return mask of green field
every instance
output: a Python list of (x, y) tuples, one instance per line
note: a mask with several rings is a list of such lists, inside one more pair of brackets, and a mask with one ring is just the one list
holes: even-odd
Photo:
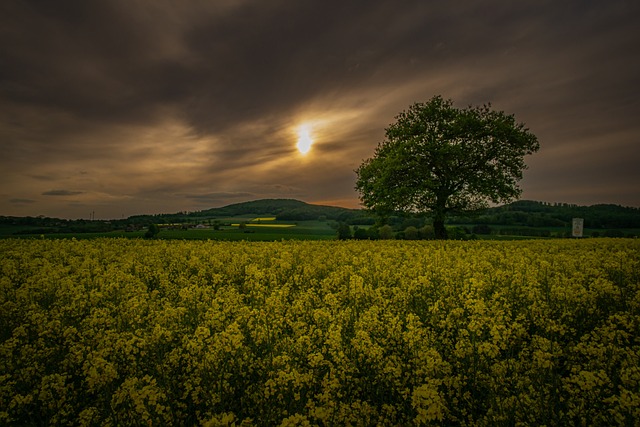
[[(180, 230), (162, 230), (157, 237), (163, 239), (197, 239), (232, 240), (271, 241), (285, 239), (308, 240), (315, 240), (334, 239), (336, 236), (336, 232), (327, 222), (315, 221), (301, 221), (286, 228), (281, 226), (293, 224), (289, 222), (283, 223), (273, 222), (272, 226), (264, 222), (260, 224), (260, 227), (252, 227), (249, 225), (243, 230), (236, 226), (223, 226), (219, 231), (212, 228)], [(251, 221), (251, 218), (247, 219), (234, 219), (233, 222)]]
[[(262, 199), (194, 212), (181, 212), (173, 214), (140, 215), (110, 220), (60, 219), (44, 217), (14, 217), (0, 216), (0, 237), (31, 238), (76, 238), (117, 237), (138, 238), (143, 237), (145, 228), (152, 224), (161, 225), (164, 231), (156, 238), (163, 239), (174, 239), (257, 240), (262, 241), (288, 239), (310, 240), (337, 237), (338, 223), (347, 223), (362, 229), (357, 237), (363, 238), (362, 232), (374, 224), (376, 220), (372, 212), (329, 206), (314, 205), (292, 199)], [(613, 205), (580, 206), (520, 200), (507, 205), (494, 207), (470, 216), (452, 216), (447, 224), (452, 239), (462, 239), (505, 240), (570, 237), (572, 218), (584, 218), (584, 237), (640, 237), (640, 209)], [(419, 228), (421, 238), (432, 238), (432, 232), (427, 231), (431, 223), (429, 218), (400, 215), (392, 215), (387, 220), (400, 239), (409, 227)], [(246, 231), (228, 225), (246, 223)], [(190, 233), (175, 233), (182, 228), (189, 228)], [(210, 233), (212, 228), (221, 228), (220, 232)], [(415, 229), (408, 235), (415, 236)], [(288, 226), (288, 230), (277, 229)]]
[[(207, 228), (196, 228), (196, 223), (184, 224), (188, 227), (182, 228), (183, 224), (175, 224), (171, 228), (169, 224), (160, 224), (161, 230), (156, 239), (212, 240), (234, 241), (239, 240), (257, 241), (300, 240), (326, 240), (335, 239), (337, 235), (334, 221), (278, 221), (273, 217), (243, 215), (231, 217), (223, 217), (212, 220), (202, 220), (201, 225)], [(535, 227), (495, 225), (491, 226), (492, 234), (471, 234), (474, 224), (456, 224), (448, 226), (452, 238), (491, 240), (509, 240), (542, 239), (569, 237), (571, 229), (564, 227)], [(62, 238), (91, 239), (103, 237), (120, 238), (144, 238), (145, 230), (131, 231), (118, 230), (106, 232), (67, 232), (63, 233), (41, 232), (35, 227), (6, 225), (0, 225), (0, 238), (37, 238), (58, 239)], [(605, 237), (610, 233), (614, 233), (610, 237), (625, 237), (640, 236), (640, 229), (584, 229), (584, 237)], [(468, 233), (456, 236), (451, 230), (464, 228)], [(360, 229), (368, 229), (370, 225), (360, 225)], [(218, 230), (214, 229), (214, 223), (218, 224)], [(238, 226), (245, 223), (244, 229)]]
[[(156, 238), (160, 239), (215, 240), (232, 240), (269, 241), (286, 239), (307, 240), (321, 240), (332, 239), (336, 237), (336, 232), (327, 221), (308, 221), (290, 222), (268, 221), (253, 221), (254, 217), (221, 218), (221, 223), (238, 223), (245, 222), (249, 224), (245, 230), (237, 226), (221, 226), (219, 231), (212, 227), (206, 228), (171, 229), (163, 227)], [(58, 233), (28, 233), (31, 228), (23, 226), (1, 226), (0, 231), (0, 237), (9, 238), (39, 238), (56, 239), (63, 238), (90, 239), (102, 237), (121, 238), (144, 238), (144, 230), (128, 232), (121, 230), (96, 233), (92, 232)], [(14, 234), (21, 231), (21, 234)]]

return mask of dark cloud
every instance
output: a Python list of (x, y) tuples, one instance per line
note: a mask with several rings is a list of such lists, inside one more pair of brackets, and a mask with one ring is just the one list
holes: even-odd
[(23, 205), (26, 204), (31, 204), (36, 202), (37, 201), (30, 199), (16, 198), (12, 198), (8, 200), (10, 201), (9, 202), (13, 204)]
[[(640, 36), (636, 28), (640, 5), (630, 1), (460, 1), (446, 2), (328, 1), (316, 2), (234, 0), (209, 2), (127, 1), (33, 1), (0, 3), (0, 162), (7, 199), (36, 199), (50, 188), (76, 188), (83, 205), (102, 204), (116, 215), (150, 209), (166, 211), (190, 209), (227, 201), (273, 194), (293, 195), (311, 200), (356, 200), (353, 170), (363, 158), (370, 156), (394, 116), (412, 103), (440, 94), (460, 105), (489, 103), (525, 122), (540, 139), (542, 150), (528, 160), (531, 168), (523, 182), (524, 197), (553, 201), (640, 204), (640, 179), (634, 168), (640, 159), (638, 147), (640, 99)], [(306, 161), (295, 154), (295, 129), (302, 121), (313, 122), (318, 139)], [(73, 214), (50, 205), (60, 216)]]
[(49, 190), (51, 191), (46, 191), (42, 193), (42, 195), (49, 196), (71, 196), (83, 194), (83, 192), (81, 191), (60, 190), (59, 190)]

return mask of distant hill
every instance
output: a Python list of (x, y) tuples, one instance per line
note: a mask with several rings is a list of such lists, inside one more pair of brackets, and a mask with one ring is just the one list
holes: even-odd
[(192, 213), (188, 216), (201, 217), (223, 217), (249, 215), (273, 215), (279, 220), (299, 221), (306, 220), (316, 220), (321, 218), (342, 221), (347, 221), (363, 215), (364, 211), (333, 206), (316, 205), (293, 199), (262, 199), (253, 201), (246, 202), (228, 205), (223, 207), (210, 209)]
[[(611, 229), (640, 228), (640, 209), (610, 204), (601, 204), (590, 206), (582, 206), (564, 203), (550, 203), (527, 200), (520, 200), (506, 205), (489, 208), (474, 215), (453, 217), (448, 221), (450, 224), (463, 223), (536, 227), (568, 227), (574, 217), (583, 218), (585, 227), (597, 229)], [(351, 224), (372, 224), (376, 221), (371, 214), (364, 210), (312, 204), (292, 199), (264, 199), (228, 205), (220, 208), (216, 208), (190, 213), (189, 217), (211, 218), (220, 217), (259, 215), (274, 215), (278, 220), (297, 221), (325, 219), (345, 222)], [(395, 221), (401, 224), (408, 216), (399, 214)]]
[(584, 227), (599, 229), (640, 228), (640, 208), (628, 207), (611, 204), (600, 204), (589, 206), (582, 206), (565, 203), (550, 203), (527, 200), (521, 200), (508, 204), (488, 209), (476, 216), (470, 217), (461, 216), (453, 220), (459, 223), (465, 222), (498, 225), (515, 225), (537, 227), (565, 227), (570, 225), (573, 218), (584, 218)]
[(266, 214), (275, 215), (285, 210), (296, 209), (310, 205), (308, 203), (293, 199), (261, 199), (257, 200), (232, 204), (217, 208), (213, 208), (192, 213), (191, 216), (234, 216), (252, 214)]
[[(151, 224), (166, 224), (195, 223), (233, 217), (274, 216), (281, 221), (328, 220), (342, 222), (352, 225), (373, 225), (376, 220), (372, 214), (364, 210), (312, 204), (292, 199), (262, 199), (194, 212), (180, 212), (172, 214), (138, 215), (127, 218), (107, 221), (93, 220), (68, 220), (45, 217), (18, 217), (0, 216), (0, 236), (27, 234), (107, 232), (115, 230), (140, 229)], [(599, 230), (633, 230), (635, 234), (640, 227), (640, 208), (628, 207), (611, 204), (601, 204), (590, 206), (582, 206), (564, 203), (550, 203), (527, 200), (521, 200), (512, 203), (487, 209), (472, 215), (463, 215), (451, 217), (446, 222), (450, 225), (483, 225), (486, 230), (488, 226), (507, 226), (512, 234), (522, 233), (532, 228), (540, 231), (570, 227), (572, 218), (584, 218), (584, 229)], [(405, 230), (408, 226), (421, 227), (431, 222), (428, 217), (397, 214), (386, 219), (398, 231)]]

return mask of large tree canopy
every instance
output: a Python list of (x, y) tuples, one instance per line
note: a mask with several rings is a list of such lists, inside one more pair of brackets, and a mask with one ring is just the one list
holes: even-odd
[(433, 214), (436, 238), (447, 238), (444, 221), (447, 214), (467, 212), (488, 206), (488, 202), (505, 203), (515, 199), (522, 193), (517, 184), (525, 167), (524, 156), (540, 149), (537, 139), (522, 123), (516, 123), (514, 116), (492, 110), (490, 105), (460, 109), (454, 108), (452, 101), (437, 96), (425, 103), (415, 103), (396, 117), (396, 121), (386, 129), (386, 139), (378, 145), (373, 157), (364, 161), (356, 171), (358, 176), (356, 184), (363, 205), (381, 214), (386, 214), (397, 211)]

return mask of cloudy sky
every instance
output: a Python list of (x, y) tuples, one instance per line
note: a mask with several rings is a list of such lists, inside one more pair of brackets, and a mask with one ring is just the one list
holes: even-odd
[[(464, 1), (300, 0), (160, 0), (32, 1), (4, 0), (0, 8), (0, 215), (41, 215), (70, 218), (119, 218), (135, 214), (200, 210), (259, 198), (293, 198), (315, 203), (358, 207), (354, 171), (384, 137), (384, 129), (409, 105), (441, 94), (459, 107), (491, 103), (493, 108), (513, 115), (539, 137), (541, 151), (525, 159), (529, 167), (521, 183), (524, 199), (582, 204), (611, 203), (640, 207), (640, 3), (636, 0), (581, 1), (509, 0)], [(296, 149), (300, 129), (305, 127), (314, 144), (305, 156)]]

